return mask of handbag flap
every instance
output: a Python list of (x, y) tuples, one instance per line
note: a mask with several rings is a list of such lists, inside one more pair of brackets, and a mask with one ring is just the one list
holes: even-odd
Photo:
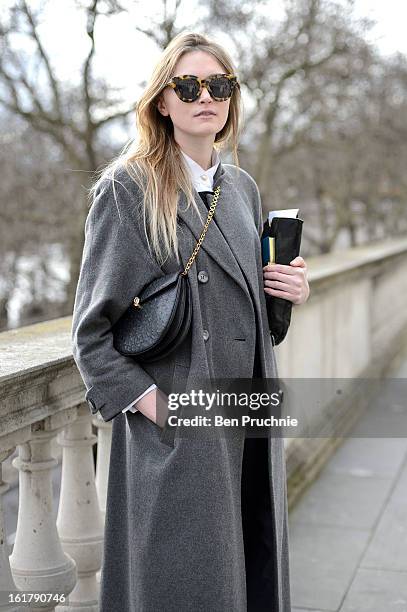
[(176, 272), (160, 277), (149, 283), (149, 285), (140, 293), (139, 297), (141, 303), (157, 295), (162, 291), (165, 290), (173, 284), (177, 283), (180, 278), (180, 271), (176, 271)]

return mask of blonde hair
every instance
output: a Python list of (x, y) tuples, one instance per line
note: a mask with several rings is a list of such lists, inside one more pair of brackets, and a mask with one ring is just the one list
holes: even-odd
[[(136, 106), (136, 121), (138, 137), (126, 144), (118, 156), (96, 173), (100, 177), (89, 191), (91, 201), (100, 182), (107, 178), (114, 180), (114, 173), (117, 168), (124, 166), (131, 178), (142, 188), (144, 195), (144, 229), (150, 250), (160, 265), (172, 254), (179, 260), (177, 232), (177, 206), (180, 189), (185, 194), (188, 206), (192, 204), (201, 218), (194, 196), (189, 170), (183, 158), (179, 145), (174, 138), (171, 117), (163, 117), (157, 107), (157, 101), (166, 83), (172, 78), (177, 61), (186, 53), (198, 50), (212, 54), (224, 67), (226, 72), (236, 74), (235, 68), (229, 55), (221, 46), (204, 35), (191, 32), (183, 32), (174, 37), (162, 53), (154, 69), (150, 79)], [(230, 141), (235, 166), (239, 166), (237, 150), (241, 127), (243, 109), (239, 86), (235, 88), (230, 101), (228, 118), (222, 130), (216, 134), (214, 147), (218, 152)]]

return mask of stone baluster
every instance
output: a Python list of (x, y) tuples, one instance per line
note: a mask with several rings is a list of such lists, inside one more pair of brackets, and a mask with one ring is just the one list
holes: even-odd
[(3, 495), (7, 492), (9, 485), (2, 480), (2, 463), (12, 453), (14, 449), (7, 449), (9, 450), (0, 451), (0, 612), (16, 612), (22, 609), (16, 604), (10, 603), (9, 594), (18, 592), (12, 576), (9, 561), (9, 553), (4, 523), (3, 510), (3, 502), (2, 504)]
[[(57, 523), (59, 533), (63, 548), (77, 563), (78, 581), (69, 599), (72, 609), (89, 612), (98, 610), (99, 590), (96, 574), (101, 567), (103, 550), (103, 517), (100, 511), (95, 482), (95, 470), (92, 449), (98, 438), (92, 433), (92, 417), (87, 404), (82, 404), (78, 409), (78, 418), (73, 424), (65, 428), (58, 436), (58, 441), (63, 449), (63, 463), (60, 500)], [(67, 608), (61, 606), (60, 610), (66, 612)]]
[[(75, 563), (72, 558), (63, 551), (58, 534), (53, 511), (53, 502), (51, 472), (57, 463), (51, 453), (51, 440), (61, 428), (74, 419), (76, 415), (76, 408), (66, 410), (37, 422), (31, 426), (31, 437), (27, 442), (18, 445), (19, 456), (13, 459), (13, 464), (19, 471), (19, 506), (17, 527), (15, 541), (10, 560), (12, 574), (17, 587), (23, 591), (39, 593), (51, 593), (55, 595), (63, 595), (67, 598), (75, 585), (77, 576)], [(48, 612), (55, 610), (56, 602), (51, 600), (47, 606), (40, 602), (32, 602), (30, 610), (40, 609)]]

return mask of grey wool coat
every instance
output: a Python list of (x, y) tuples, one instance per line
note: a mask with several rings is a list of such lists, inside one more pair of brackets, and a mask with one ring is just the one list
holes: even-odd
[[(176, 428), (164, 429), (142, 414), (120, 411), (154, 383), (166, 393), (181, 379), (185, 390), (190, 390), (201, 377), (252, 378), (256, 334), (263, 378), (277, 378), (277, 366), (269, 331), (263, 282), (260, 241), (262, 214), (259, 190), (253, 178), (243, 169), (220, 162), (214, 177), (213, 189), (220, 185), (221, 191), (215, 214), (217, 225), (212, 222), (189, 274), (193, 300), (193, 316), (188, 338), (174, 353), (159, 361), (142, 365), (113, 349), (110, 328), (144, 287), (154, 279), (180, 267), (173, 258), (161, 266), (150, 256), (140, 217), (143, 194), (122, 167), (115, 173), (115, 200), (111, 181), (105, 180), (98, 189), (85, 223), (85, 241), (72, 321), (73, 355), (87, 389), (85, 397), (92, 413), (99, 411), (105, 421), (112, 421), (112, 443), (110, 460), (100, 607), (101, 612), (177, 612), (243, 612), (247, 611), (244, 549), (240, 500), (244, 434), (197, 441), (180, 435)], [(283, 439), (269, 435), (268, 440), (269, 482), (274, 532), (274, 602), (270, 602), (270, 612), (291, 612), (290, 597), (286, 478)], [(178, 203), (180, 256), (185, 266), (202, 230), (202, 223), (181, 192)], [(205, 221), (208, 210), (195, 190), (196, 202)]]

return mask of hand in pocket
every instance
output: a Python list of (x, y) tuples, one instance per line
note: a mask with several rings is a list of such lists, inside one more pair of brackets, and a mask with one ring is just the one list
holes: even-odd
[(169, 410), (168, 409), (168, 397), (164, 392), (157, 388), (155, 388), (148, 393), (137, 402), (137, 408), (141, 413), (152, 421), (161, 428), (164, 428), (167, 418)]

